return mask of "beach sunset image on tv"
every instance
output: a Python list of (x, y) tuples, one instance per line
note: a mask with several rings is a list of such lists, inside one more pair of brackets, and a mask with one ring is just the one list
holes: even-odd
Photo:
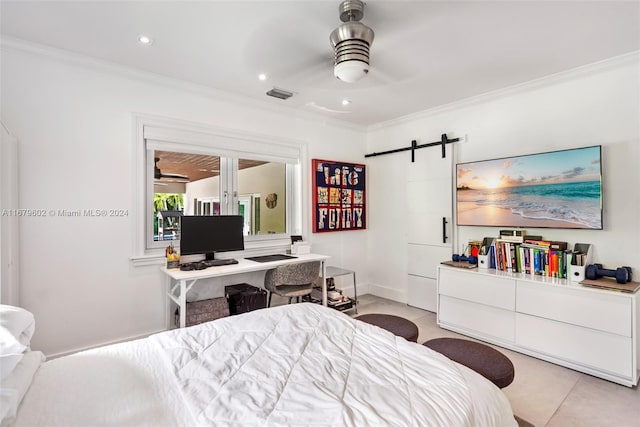
[(493, 226), (559, 228), (602, 229), (601, 146), (583, 148), (456, 164), (457, 182), (456, 188), (457, 224), (464, 226)]

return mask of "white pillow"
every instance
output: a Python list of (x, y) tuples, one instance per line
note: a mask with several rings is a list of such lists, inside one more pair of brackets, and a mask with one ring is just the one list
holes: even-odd
[(29, 348), (31, 339), (35, 329), (35, 320), (33, 314), (23, 308), (0, 304), (0, 355), (4, 355), (22, 353)]
[(15, 353), (11, 354), (4, 354), (0, 355), (0, 382), (6, 378), (14, 369), (23, 357), (25, 353)]
[(6, 379), (1, 382), (0, 393), (0, 426), (4, 427), (12, 425), (15, 418), (17, 409), (21, 402), (33, 379), (35, 373), (45, 358), (42, 352), (36, 351), (31, 351), (24, 354), (22, 359), (10, 375)]

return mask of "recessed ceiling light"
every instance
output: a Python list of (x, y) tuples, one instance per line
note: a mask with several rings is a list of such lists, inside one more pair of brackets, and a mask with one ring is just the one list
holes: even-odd
[(347, 105), (351, 104), (351, 101), (347, 99), (343, 99), (341, 103), (342, 103), (343, 106), (347, 106)]
[(263, 73), (262, 73), (258, 75), (258, 79), (261, 81), (265, 81), (267, 79), (267, 75)]
[(152, 39), (149, 37), (144, 35), (140, 35), (138, 38), (139, 43), (143, 44), (148, 45), (152, 44)]

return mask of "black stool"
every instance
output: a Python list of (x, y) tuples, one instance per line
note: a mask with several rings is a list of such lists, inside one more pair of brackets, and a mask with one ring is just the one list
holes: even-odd
[(356, 317), (356, 319), (382, 328), (396, 335), (404, 338), (408, 341), (417, 342), (419, 332), (417, 327), (413, 322), (398, 316), (383, 314), (366, 314)]
[(514, 378), (514, 367), (511, 361), (504, 355), (493, 348), (478, 342), (454, 338), (435, 338), (422, 344), (444, 355), (450, 359), (471, 369), (488, 379), (501, 389), (511, 384)]

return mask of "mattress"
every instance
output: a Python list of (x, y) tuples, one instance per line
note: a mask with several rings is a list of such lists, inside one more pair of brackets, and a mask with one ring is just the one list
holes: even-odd
[(255, 311), (186, 328), (164, 332), (145, 339), (100, 348), (46, 362), (40, 367), (20, 407), (15, 426), (86, 426), (101, 425), (144, 426), (379, 426), (516, 426), (508, 401), (502, 392), (483, 377), (423, 346), (409, 342), (375, 326), (355, 320), (344, 314), (318, 305), (303, 303)]

